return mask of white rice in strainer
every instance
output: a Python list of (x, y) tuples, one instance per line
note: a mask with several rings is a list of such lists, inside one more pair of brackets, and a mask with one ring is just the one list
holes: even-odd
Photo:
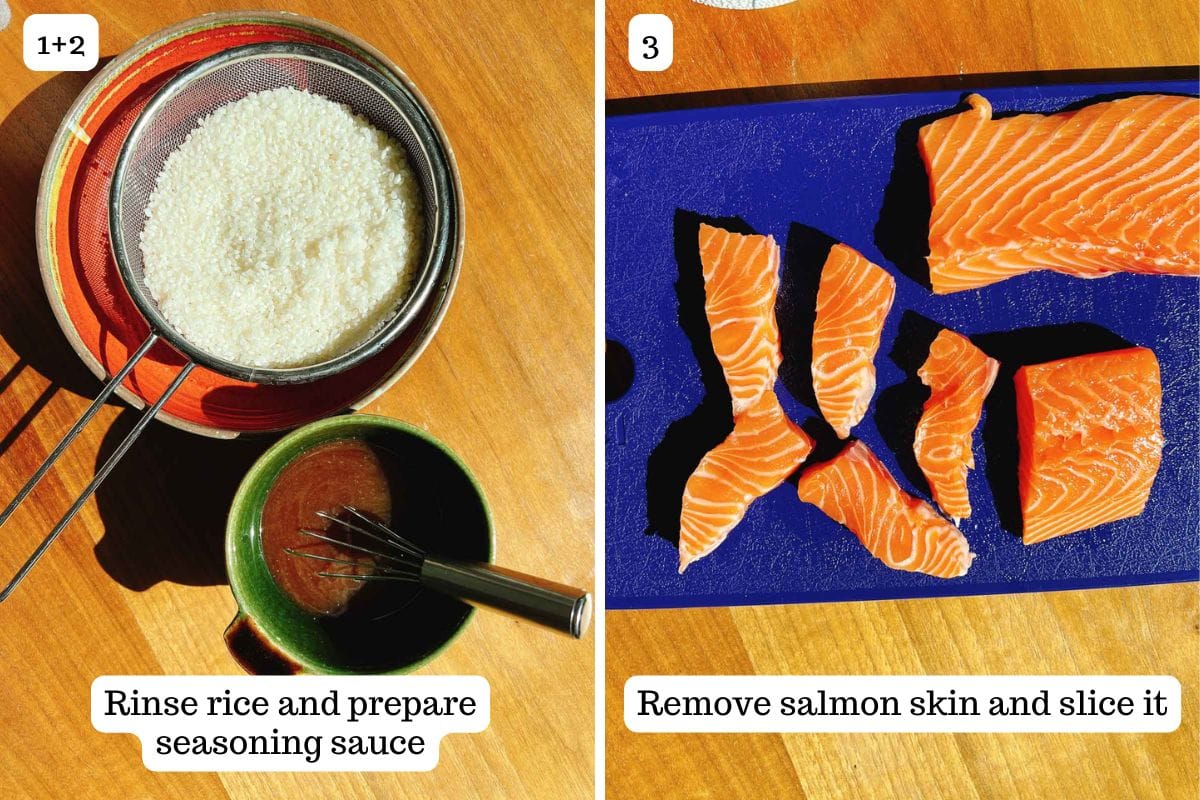
[(303, 91), (285, 88), (253, 94), (221, 107), (205, 118), (165, 163), (147, 207), (147, 220), (141, 235), (145, 283), (166, 319), (190, 342), (213, 355), (247, 366), (280, 368), (312, 365), (337, 355), (368, 337), (390, 314), (408, 291), (420, 252), (423, 221), (420, 189), (402, 148), (347, 107)]

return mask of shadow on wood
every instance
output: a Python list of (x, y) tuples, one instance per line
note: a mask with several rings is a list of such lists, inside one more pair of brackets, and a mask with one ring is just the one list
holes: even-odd
[(19, 357), (0, 377), (0, 404), (15, 405), (21, 401), (5, 395), (28, 368), (50, 380), (34, 399), (18, 411), (7, 412), (17, 420), (0, 435), (0, 456), (10, 449), (61, 389), (90, 398), (98, 392), (101, 384), (80, 361), (61, 332), (48, 303), (40, 277), (35, 235), (35, 209), (42, 165), (62, 116), (94, 73), (65, 72), (48, 79), (15, 105), (0, 124), (0, 235), (0, 324), (0, 337)]
[(61, 332), (47, 301), (40, 276), (35, 242), (34, 221), (39, 179), (44, 158), (63, 115), (93, 73), (66, 72), (51, 78), (33, 91), (12, 109), (0, 124), (0, 209), (5, 219), (0, 228), (0, 298), (0, 335), (25, 364), (59, 386), (80, 395), (93, 396), (99, 390), (99, 382), (80, 361)]
[[(269, 435), (217, 441), (154, 422), (144, 433), (96, 492), (96, 502), (105, 533), (94, 548), (98, 562), (111, 577), (125, 587), (140, 592), (164, 580), (187, 585), (213, 585), (227, 583), (224, 561), (224, 536), (226, 517), (239, 483), (250, 466), (280, 435)], [(97, 469), (119, 445), (141, 414), (131, 409), (120, 414), (103, 439), (96, 460)]]

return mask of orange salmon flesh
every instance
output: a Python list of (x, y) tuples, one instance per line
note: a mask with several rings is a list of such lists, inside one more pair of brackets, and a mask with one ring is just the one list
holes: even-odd
[(1075, 357), (1020, 368), (1014, 376), (1020, 453), (1018, 473), (1023, 522), (1023, 542), (1031, 544), (1143, 513), (1159, 465), (1164, 441), (1160, 423), (1161, 390), (1158, 360), (1150, 349), (1138, 347)]
[(785, 415), (773, 390), (767, 390), (753, 407), (735, 419), (734, 429), (724, 441), (705, 455), (685, 486), (680, 524), (679, 569), (681, 573), (693, 562), (711, 553), (740, 521), (753, 501), (775, 488), (800, 465), (812, 450), (813, 441)]
[(875, 356), (879, 347), (883, 326), (895, 296), (895, 280), (891, 275), (846, 245), (837, 244), (832, 249), (822, 269), (817, 294), (811, 365), (814, 394), (823, 417), (842, 439), (848, 437), (851, 429), (863, 419), (876, 388)]
[(1200, 276), (1200, 98), (1162, 95), (1145, 95), (1098, 103), (1053, 115), (1023, 114), (994, 120), (990, 103), (978, 94), (968, 96), (968, 111), (934, 121), (920, 130), (917, 142), (929, 176), (931, 206), (928, 266), (933, 291), (942, 294), (981, 287), (1028, 271), (1045, 269), (1091, 279), (1118, 272)]
[(779, 248), (771, 236), (737, 234), (702, 223), (699, 228), (699, 248), (706, 294), (705, 307), (714, 351), (722, 367), (731, 394), (734, 417), (751, 407), (760, 396), (774, 385), (781, 359), (779, 334), (774, 311), (779, 284)]
[(919, 572), (943, 578), (959, 577), (966, 574), (974, 557), (963, 534), (927, 504), (903, 491), (885, 467), (861, 440), (849, 444), (833, 460), (809, 468), (799, 478), (798, 493), (801, 500), (815, 505), (836, 521), (850, 529), (871, 554), (893, 569)]
[(918, 371), (919, 379), (932, 390), (917, 426), (914, 441), (914, 454), (939, 507), (956, 522), (969, 517), (971, 513), (967, 484), (967, 472), (975, 466), (972, 446), (973, 434), (981, 415), (984, 401), (996, 379), (1000, 363), (981, 352), (966, 337), (944, 328), (938, 334), (931, 346), (928, 358)]

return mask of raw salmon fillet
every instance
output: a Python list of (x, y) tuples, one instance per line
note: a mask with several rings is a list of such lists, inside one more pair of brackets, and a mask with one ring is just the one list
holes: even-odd
[(735, 417), (753, 405), (764, 392), (774, 386), (781, 359), (778, 328), (775, 320), (774, 307), (779, 286), (779, 249), (772, 236), (738, 234), (702, 223), (699, 228), (699, 247), (705, 287), (705, 307), (715, 353), (722, 367), (732, 397), (733, 413)]
[(894, 569), (919, 572), (943, 578), (957, 577), (966, 574), (974, 557), (963, 534), (927, 504), (903, 491), (884, 466), (862, 441), (854, 441), (848, 445), (831, 461), (807, 469), (799, 479), (798, 493), (801, 500), (814, 504), (837, 522), (849, 528), (873, 555)]
[(884, 322), (894, 299), (895, 282), (891, 275), (846, 245), (837, 244), (832, 249), (823, 267), (818, 288), (813, 338), (812, 373), (814, 393), (821, 413), (841, 438), (846, 438), (853, 426), (862, 420), (875, 390), (876, 376), (873, 361), (879, 346)]
[(928, 357), (918, 372), (919, 379), (932, 390), (917, 426), (914, 442), (914, 454), (940, 508), (957, 523), (971, 514), (967, 485), (967, 472), (975, 466), (972, 445), (973, 434), (980, 418), (984, 400), (994, 384), (1000, 364), (982, 352), (965, 337), (948, 329), (942, 329), (932, 343)]
[(1160, 422), (1161, 388), (1158, 362), (1152, 350), (1140, 347), (1086, 355), (1020, 368), (1015, 375), (1018, 433), (1020, 453), (1018, 472), (1025, 544), (1029, 544), (1142, 514), (1160, 464), (1163, 440)]
[(798, 467), (811, 451), (813, 440), (786, 417), (772, 388), (762, 393), (754, 406), (735, 418), (734, 429), (724, 441), (705, 455), (685, 486), (680, 524), (680, 574), (692, 562), (709, 554), (722, 542), (742, 518), (751, 502), (775, 488)]
[(974, 94), (967, 97), (969, 110), (928, 124), (919, 131), (918, 146), (929, 176), (931, 206), (928, 265), (933, 292), (944, 294), (983, 286), (1029, 271), (1046, 269), (1092, 279), (1118, 271), (1200, 276), (1200, 100), (1192, 97), (1147, 95), (1102, 102), (1054, 115), (1025, 114), (994, 120), (988, 100)]

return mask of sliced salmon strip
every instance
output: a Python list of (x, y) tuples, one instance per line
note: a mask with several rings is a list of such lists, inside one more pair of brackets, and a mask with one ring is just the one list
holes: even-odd
[(813, 441), (785, 415), (774, 391), (768, 388), (753, 406), (735, 419), (734, 429), (724, 441), (705, 455), (685, 486), (680, 524), (679, 552), (681, 573), (694, 561), (711, 553), (740, 521), (753, 501), (776, 487), (801, 464), (811, 451)]
[(967, 471), (975, 467), (972, 445), (973, 434), (980, 418), (984, 400), (994, 384), (1000, 364), (982, 352), (965, 337), (943, 328), (932, 343), (928, 357), (918, 372), (919, 379), (932, 390), (916, 429), (914, 451), (917, 462), (929, 483), (934, 498), (939, 507), (957, 523), (971, 514), (967, 485)]
[(737, 416), (754, 404), (764, 392), (774, 386), (781, 359), (778, 328), (775, 319), (774, 308), (779, 285), (779, 249), (772, 236), (738, 234), (702, 223), (699, 228), (699, 246), (706, 296), (705, 306), (715, 353), (723, 369), (732, 398), (733, 414)]
[(974, 557), (963, 534), (927, 504), (903, 491), (883, 465), (863, 442), (855, 441), (847, 445), (833, 460), (807, 469), (799, 480), (798, 493), (801, 500), (814, 504), (837, 522), (849, 528), (872, 554), (888, 566), (900, 570), (920, 572), (943, 578), (957, 577), (966, 574)]
[(813, 338), (812, 375), (814, 393), (821, 413), (841, 438), (846, 438), (853, 427), (864, 417), (876, 386), (874, 358), (879, 347), (884, 322), (894, 300), (895, 282), (891, 275), (846, 245), (837, 244), (832, 249), (823, 267), (818, 288)]
[(1015, 375), (1020, 456), (1018, 472), (1025, 544), (1029, 544), (1142, 514), (1161, 461), (1163, 438), (1160, 422), (1161, 390), (1158, 361), (1151, 350), (1139, 347), (1086, 355), (1020, 368)]
[(1118, 271), (1200, 276), (1200, 100), (1192, 97), (1148, 95), (1097, 103), (1078, 110), (1049, 115), (1025, 114), (994, 120), (989, 101), (974, 93), (966, 99), (971, 109), (933, 122), (919, 130), (918, 145), (929, 176), (931, 203), (928, 264), (933, 291), (942, 294), (980, 287), (1032, 270), (1048, 269), (1079, 277), (1094, 278)]

